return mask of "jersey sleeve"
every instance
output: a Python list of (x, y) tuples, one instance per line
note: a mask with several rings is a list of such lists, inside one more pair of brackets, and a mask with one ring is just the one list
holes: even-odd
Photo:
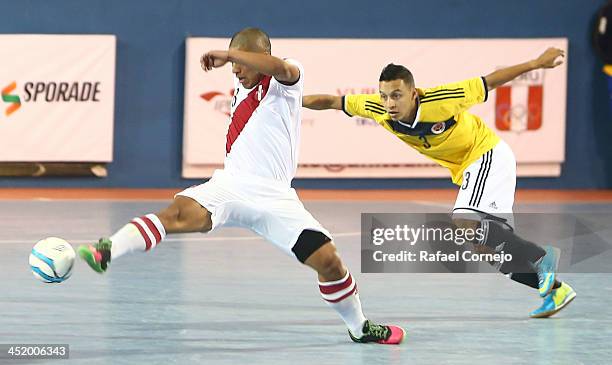
[(386, 113), (385, 109), (381, 102), (379, 94), (349, 94), (342, 97), (342, 107), (344, 112), (351, 117), (358, 116), (375, 120), (381, 119)]
[(433, 88), (425, 89), (425, 94), (419, 98), (422, 105), (427, 103), (438, 104), (443, 104), (445, 108), (452, 110), (452, 114), (458, 113), (467, 109), (476, 104), (481, 103), (486, 101), (488, 97), (487, 85), (484, 77), (478, 77), (454, 83), (450, 83)]
[(304, 83), (304, 69), (301, 63), (297, 60), (288, 58), (283, 60), (288, 63), (297, 67), (299, 71), (299, 78), (294, 83), (290, 84), (283, 83), (275, 79), (274, 79), (277, 84), (282, 88), (286, 90), (302, 90)]

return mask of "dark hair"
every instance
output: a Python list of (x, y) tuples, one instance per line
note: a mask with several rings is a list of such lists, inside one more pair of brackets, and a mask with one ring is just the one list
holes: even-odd
[(404, 81), (408, 87), (415, 87), (414, 79), (412, 73), (405, 67), (401, 65), (396, 65), (391, 63), (384, 67), (381, 73), (379, 78), (379, 82), (382, 81), (391, 81), (400, 79)]
[(247, 50), (254, 51), (264, 51), (271, 54), (271, 43), (268, 35), (261, 29), (252, 27), (248, 27), (243, 29), (232, 36), (230, 43), (230, 47), (234, 46), (239, 47), (243, 47)]

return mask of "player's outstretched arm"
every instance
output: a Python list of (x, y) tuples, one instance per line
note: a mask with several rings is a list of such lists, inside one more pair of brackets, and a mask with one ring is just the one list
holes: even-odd
[(204, 71), (209, 71), (215, 68), (223, 66), (228, 62), (236, 63), (244, 65), (262, 74), (268, 75), (273, 77), (277, 80), (284, 83), (293, 83), (299, 80), (300, 74), (298, 67), (281, 59), (268, 54), (243, 51), (231, 49), (228, 51), (210, 51), (204, 54), (201, 59), (201, 65)]
[(492, 90), (506, 83), (527, 72), (538, 69), (545, 68), (553, 68), (562, 64), (565, 55), (563, 50), (550, 47), (536, 59), (523, 63), (498, 70), (493, 72), (485, 77), (486, 82), (489, 90)]
[(342, 97), (333, 95), (325, 94), (317, 94), (315, 95), (305, 95), (302, 100), (303, 107), (315, 110), (324, 110), (331, 109), (342, 110)]

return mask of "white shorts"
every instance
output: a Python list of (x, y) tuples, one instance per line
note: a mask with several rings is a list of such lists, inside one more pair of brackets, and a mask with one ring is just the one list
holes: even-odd
[(251, 175), (236, 175), (224, 170), (216, 170), (210, 180), (206, 183), (188, 188), (176, 195), (188, 197), (196, 201), (210, 212), (212, 216), (212, 229), (223, 227), (241, 227), (249, 229), (270, 242), (292, 257), (296, 257), (292, 249), (303, 230), (311, 230), (321, 232), (331, 239), (331, 234), (306, 210), (293, 188), (277, 181)]
[(476, 161), (469, 165), (463, 173), (463, 182), (460, 188), (452, 214), (471, 215), (478, 214), (479, 216), (490, 215), (504, 219), (513, 227), (513, 207), (516, 183), (516, 162), (514, 154), (510, 148), (505, 142), (501, 140), (496, 146), (484, 154)]

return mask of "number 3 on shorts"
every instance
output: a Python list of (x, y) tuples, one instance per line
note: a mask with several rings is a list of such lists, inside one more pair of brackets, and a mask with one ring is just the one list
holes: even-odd
[(461, 186), (461, 190), (466, 190), (468, 188), (469, 184), (470, 173), (469, 171), (465, 173), (463, 185)]

